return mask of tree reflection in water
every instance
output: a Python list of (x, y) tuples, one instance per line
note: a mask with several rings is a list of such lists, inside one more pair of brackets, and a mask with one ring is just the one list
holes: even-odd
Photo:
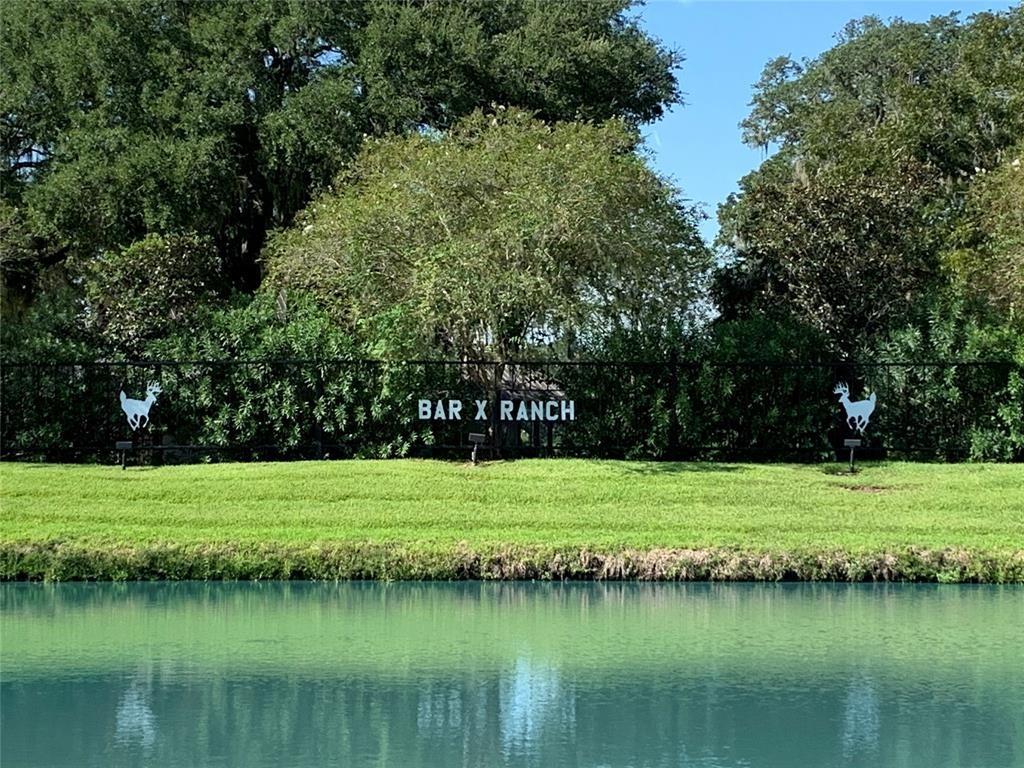
[(1024, 587), (825, 585), (476, 584), (274, 584), (0, 585), (3, 622), (0, 764), (30, 768), (105, 768), (121, 765), (269, 767), (378, 764), (415, 768), (490, 766), (514, 768), (615, 765), (790, 766), (847, 767), (886, 764), (894, 754), (906, 768), (956, 764), (1013, 767), (1024, 752), (1024, 664)]

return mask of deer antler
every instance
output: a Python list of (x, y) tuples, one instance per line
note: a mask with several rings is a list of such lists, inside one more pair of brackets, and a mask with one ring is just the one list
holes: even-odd
[(849, 391), (848, 386), (845, 382), (839, 382), (836, 386), (833, 392), (835, 394), (840, 394), (847, 395)]
[(147, 387), (147, 393), (155, 395), (159, 394), (163, 391), (160, 386), (157, 382), (150, 382)]

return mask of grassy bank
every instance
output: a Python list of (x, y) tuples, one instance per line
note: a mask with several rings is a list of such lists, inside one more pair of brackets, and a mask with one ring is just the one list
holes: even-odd
[(0, 578), (99, 579), (162, 578), (541, 578), (938, 580), (943, 581), (1024, 581), (1024, 467), (1008, 465), (891, 464), (868, 466), (854, 477), (836, 474), (836, 466), (638, 463), (565, 460), (500, 463), (479, 466), (419, 461), (241, 464), (129, 469), (81, 466), (1, 464)]

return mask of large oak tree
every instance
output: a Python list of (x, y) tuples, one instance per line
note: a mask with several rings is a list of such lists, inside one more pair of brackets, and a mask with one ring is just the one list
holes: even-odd
[(444, 0), (217, 0), (8, 0), (0, 5), (0, 136), (3, 242), (16, 245), (4, 263), (5, 280), (30, 290), (38, 269), (73, 256), (86, 260), (154, 234), (182, 234), (211, 240), (236, 288), (251, 289), (259, 282), (259, 255), (269, 230), (284, 225), (356, 154), (364, 136), (449, 127), (460, 116), (493, 103), (524, 106), (546, 121), (619, 117), (632, 123), (654, 120), (677, 98), (676, 55), (645, 34), (627, 13), (631, 0), (594, 0), (585, 3), (538, 0), (483, 0), (467, 3)]
[[(1002, 14), (982, 13), (964, 21), (951, 14), (920, 24), (867, 18), (848, 25), (835, 47), (813, 60), (796, 62), (784, 56), (769, 63), (755, 89), (750, 116), (742, 123), (748, 144), (773, 150), (762, 166), (741, 181), (740, 192), (720, 208), (721, 242), (730, 256), (715, 281), (716, 300), (725, 318), (780, 310), (826, 334), (835, 350), (851, 353), (862, 351), (872, 338), (911, 320), (950, 286), (948, 250), (962, 247), (965, 232), (1010, 226), (1011, 217), (997, 195), (972, 194), (971, 187), (989, 172), (1000, 167), (1008, 189), (1014, 178), (1010, 163), (1020, 154), (1013, 149), (1024, 136), (1024, 10), (1018, 7)], [(994, 270), (994, 285), (1007, 286), (1006, 271)], [(999, 257), (987, 256), (986, 263), (999, 263)]]

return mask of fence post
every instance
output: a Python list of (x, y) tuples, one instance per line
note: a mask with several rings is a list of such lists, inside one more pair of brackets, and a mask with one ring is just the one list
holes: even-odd
[[(159, 466), (165, 464), (164, 455), (165, 449), (163, 443), (164, 431), (162, 427), (164, 419), (160, 418), (152, 431), (151, 445), (152, 445), (150, 461), (153, 466)], [(162, 384), (163, 380), (163, 366), (158, 363), (155, 367), (155, 381)]]
[(502, 458), (502, 430), (501, 421), (499, 415), (501, 392), (501, 382), (503, 375), (503, 363), (497, 362), (491, 363), (494, 392), (494, 401), (491, 414), (492, 426), (492, 459), (498, 459)]
[(323, 447), (323, 420), (326, 413), (324, 370), (322, 364), (316, 366), (317, 383), (314, 395), (314, 400), (312, 411), (315, 415), (319, 405), (321, 415), (316, 420), (315, 459), (320, 460), (325, 458)]
[(668, 429), (666, 458), (670, 460), (679, 460), (679, 423), (676, 405), (679, 393), (679, 363), (677, 350), (673, 349), (670, 354), (670, 358), (668, 363), (669, 375), (667, 397), (668, 419)]

